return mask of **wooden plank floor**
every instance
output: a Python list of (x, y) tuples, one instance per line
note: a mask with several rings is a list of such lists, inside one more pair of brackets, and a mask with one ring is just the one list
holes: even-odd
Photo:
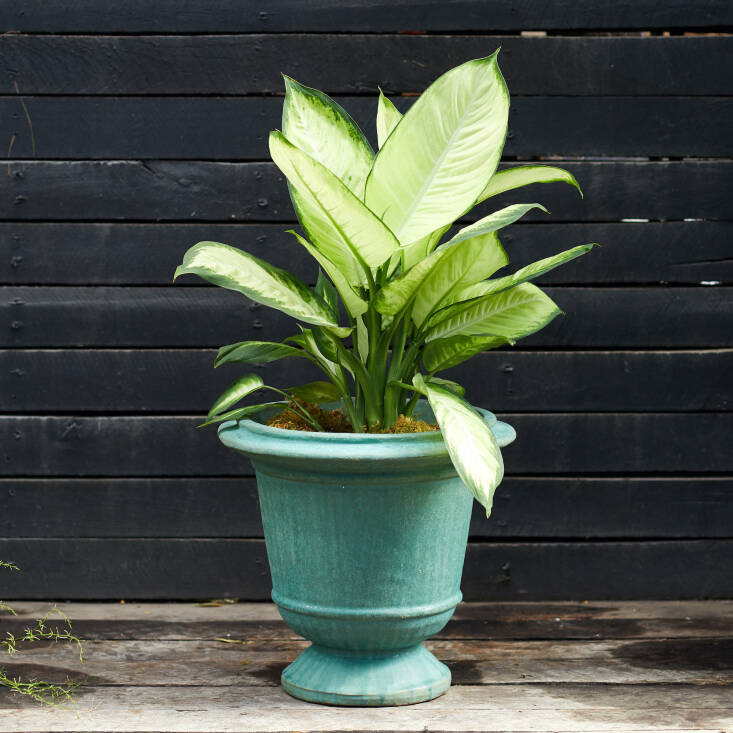
[[(9, 674), (61, 681), (67, 676), (84, 681), (75, 704), (64, 709), (45, 708), (0, 688), (0, 732), (5, 733), (77, 732), (320, 731), (609, 731), (631, 733), (646, 731), (733, 731), (733, 601), (700, 602), (631, 602), (473, 603), (460, 605), (451, 623), (426, 645), (452, 669), (454, 684), (448, 693), (432, 702), (399, 708), (331, 708), (304, 703), (287, 696), (278, 685), (280, 671), (308, 644), (286, 627), (272, 604), (236, 604), (205, 607), (191, 603), (72, 603), (59, 605), (74, 621), (73, 631), (86, 640), (84, 664), (72, 648), (43, 642), (3, 663)], [(0, 631), (19, 631), (48, 609), (42, 602), (15, 602), (18, 617), (0, 616)]]

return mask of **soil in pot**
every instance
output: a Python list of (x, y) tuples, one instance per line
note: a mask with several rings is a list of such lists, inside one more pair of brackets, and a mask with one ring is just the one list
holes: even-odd
[[(353, 427), (340, 409), (325, 410), (316, 404), (299, 400), (299, 405), (304, 408), (314, 417), (327, 433), (353, 433)], [(293, 408), (285, 408), (284, 410), (268, 419), (266, 424), (272, 427), (309, 432), (316, 432), (314, 428), (300, 415)], [(385, 434), (430, 432), (439, 430), (437, 423), (431, 423), (411, 417), (400, 415), (390, 429), (375, 431)]]

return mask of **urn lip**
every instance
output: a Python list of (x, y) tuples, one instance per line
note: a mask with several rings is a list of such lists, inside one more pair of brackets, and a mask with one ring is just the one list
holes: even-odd
[[(384, 459), (405, 457), (448, 458), (441, 431), (414, 433), (385, 434), (375, 433), (331, 433), (298, 431), (269, 426), (261, 422), (276, 412), (275, 408), (270, 412), (264, 411), (259, 414), (260, 420), (249, 418), (238, 421), (226, 421), (219, 427), (218, 434), (223, 444), (251, 457), (264, 456), (277, 456), (297, 458), (311, 458), (317, 461), (328, 458), (357, 461), (372, 458)], [(500, 447), (508, 446), (517, 436), (512, 426), (497, 419), (494, 414), (481, 408), (476, 408), (494, 434)], [(434, 418), (426, 401), (421, 400), (415, 415), (429, 421)], [(338, 407), (336, 402), (322, 405), (327, 409)]]

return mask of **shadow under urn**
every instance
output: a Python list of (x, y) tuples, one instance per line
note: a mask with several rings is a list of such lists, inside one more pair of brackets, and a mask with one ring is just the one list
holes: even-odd
[[(265, 538), (273, 585), (272, 598), (285, 622), (296, 632), (312, 642), (281, 674), (282, 687), (292, 696), (316, 703), (350, 706), (393, 706), (427, 701), (444, 693), (451, 685), (451, 671), (420, 643), (444, 628), (462, 597), (460, 587), (473, 499), (453, 467), (440, 432), (402, 434), (329, 433), (301, 432), (264, 425), (275, 409), (252, 419), (224, 423), (219, 429), (220, 441), (250, 458), (256, 473)], [(503, 448), (516, 438), (515, 430), (486, 410), (478, 410)], [(421, 403), (415, 416), (432, 421), (429, 405)]]

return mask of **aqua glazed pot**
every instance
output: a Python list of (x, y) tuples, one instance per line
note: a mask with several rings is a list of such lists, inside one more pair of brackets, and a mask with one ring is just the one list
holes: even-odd
[[(249, 457), (255, 469), (273, 589), (271, 595), (287, 625), (313, 643), (281, 674), (283, 689), (299, 699), (334, 705), (384, 706), (415, 703), (435, 698), (450, 687), (451, 671), (420, 643), (444, 628), (461, 599), (460, 585), (473, 498), (456, 474), (439, 432), (412, 434), (334, 434), (291, 431), (265, 425), (266, 412), (260, 422), (250, 419), (222, 424), (218, 434), (223, 443)], [(487, 411), (480, 411), (503, 447), (515, 438), (514, 430)], [(427, 405), (419, 405), (423, 417), (431, 418)]]

